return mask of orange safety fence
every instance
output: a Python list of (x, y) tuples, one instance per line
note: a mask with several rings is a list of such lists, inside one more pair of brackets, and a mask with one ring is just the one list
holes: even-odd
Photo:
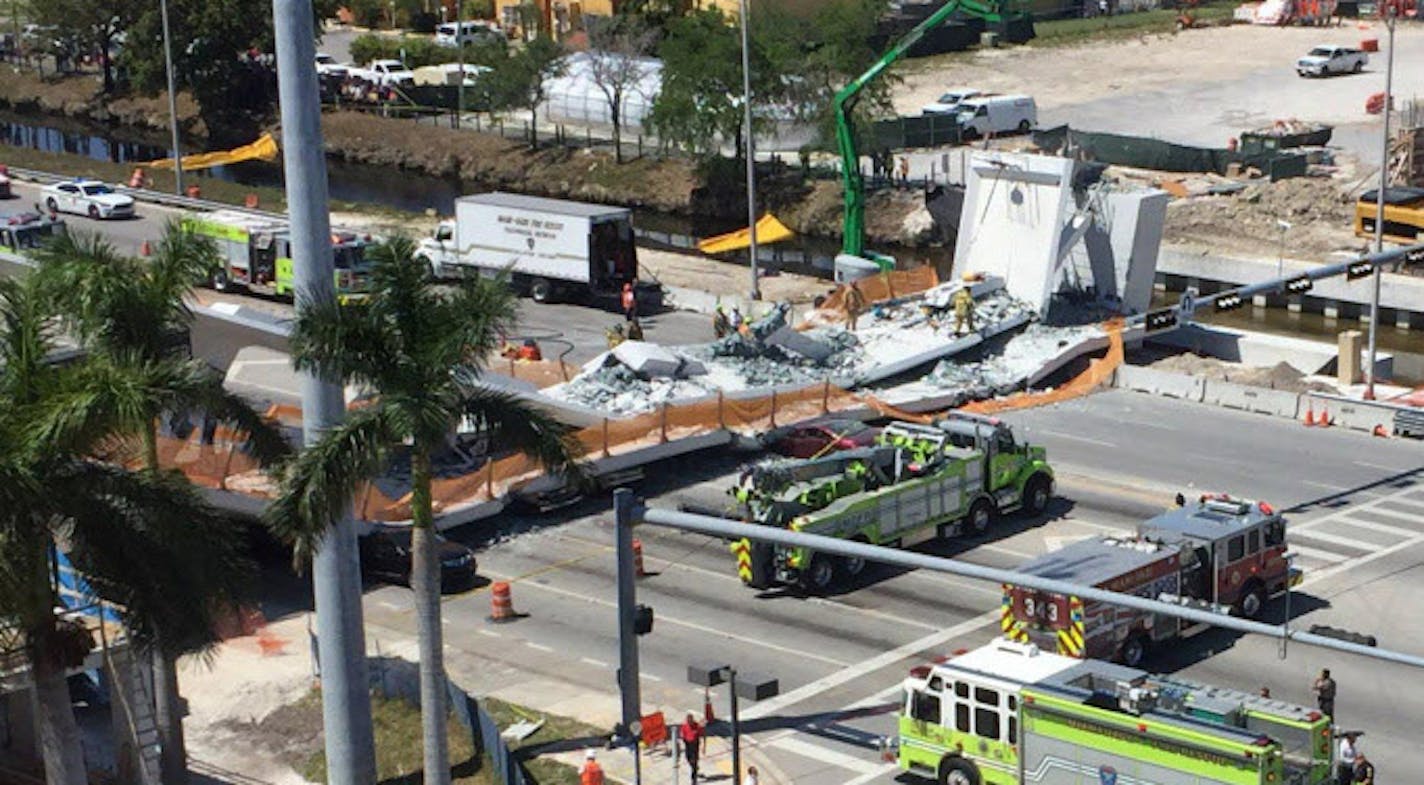
[[(685, 404), (668, 404), (631, 418), (605, 421), (572, 434), (588, 461), (719, 430), (760, 431), (832, 412), (867, 406), (883, 416), (915, 422), (929, 422), (941, 413), (915, 413), (901, 410), (869, 394), (858, 394), (824, 382), (754, 398), (732, 398), (723, 396)], [(196, 443), (196, 434), (188, 440), (160, 437), (160, 454), (163, 465), (180, 469), (197, 484), (265, 496), (273, 490), (250, 458), (236, 448), (236, 441), (205, 446)], [(438, 512), (461, 503), (490, 501), (543, 474), (534, 460), (520, 455), (495, 460), (468, 474), (433, 481), (432, 494)], [(1083, 396), (1107, 382), (1124, 359), (1120, 323), (1108, 323), (1109, 348), (1104, 358), (1091, 360), (1085, 370), (1057, 389), (968, 404), (960, 410), (981, 413), (993, 413), (1032, 407)], [(398, 521), (410, 518), (410, 494), (394, 500), (370, 483), (359, 490), (353, 502), (356, 513), (365, 520)], [(273, 407), (267, 415), (285, 421), (294, 413), (291, 407)]]

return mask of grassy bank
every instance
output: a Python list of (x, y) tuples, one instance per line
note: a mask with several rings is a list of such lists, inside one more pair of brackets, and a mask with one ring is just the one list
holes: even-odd
[[(535, 733), (522, 741), (510, 743), (511, 750), (518, 754), (519, 750), (563, 741), (598, 738), (606, 738), (608, 729), (600, 729), (574, 719), (560, 716), (538, 715), (522, 707), (492, 698), (483, 698), (480, 703), (499, 727), (505, 728), (521, 720), (544, 720), (544, 725)], [(549, 758), (535, 757), (525, 761), (525, 770), (538, 785), (579, 785), (578, 770), (566, 764)]]
[[(1178, 12), (1171, 9), (1155, 9), (1111, 16), (1043, 21), (1035, 23), (1036, 38), (1031, 42), (1030, 46), (1070, 46), (1102, 40), (1117, 40), (1145, 35), (1175, 32)], [(1227, 4), (1202, 5), (1191, 12), (1198, 24), (1214, 24), (1232, 17), (1235, 6)]]

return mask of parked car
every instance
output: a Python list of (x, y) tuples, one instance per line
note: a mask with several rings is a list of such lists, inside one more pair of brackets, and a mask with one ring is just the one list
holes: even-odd
[(504, 32), (491, 23), (477, 20), (469, 20), (461, 22), (451, 22), (438, 25), (435, 29), (434, 43), (441, 46), (451, 47), (497, 41), (506, 39)]
[(1299, 76), (1303, 77), (1347, 73), (1360, 73), (1368, 62), (1368, 54), (1356, 48), (1330, 45), (1321, 45), (1313, 48), (1296, 62), (1296, 69)]
[(414, 83), (414, 74), (401, 61), (385, 59), (372, 61), (367, 68), (350, 70), (351, 77), (359, 78), (380, 86), (406, 86)]
[(87, 179), (76, 179), (47, 186), (41, 190), (45, 206), (52, 212), (63, 212), (80, 214), (95, 219), (129, 218), (134, 216), (135, 201), (131, 196), (117, 192), (110, 186), (100, 181)]
[[(359, 543), (362, 573), (369, 579), (386, 581), (409, 586), (411, 579), (411, 560), (412, 534), (408, 527), (382, 527), (360, 538)], [(477, 565), (475, 554), (470, 548), (437, 535), (438, 554), (441, 565), (441, 592), (455, 592), (471, 588), (475, 581)]]
[(881, 430), (854, 419), (832, 418), (772, 430), (762, 440), (768, 450), (790, 457), (806, 458), (843, 450), (872, 446)]
[[(415, 85), (458, 86), (460, 82), (461, 65), (456, 63), (447, 63), (417, 68), (413, 71)], [(490, 72), (491, 68), (479, 65), (466, 63), (463, 67), (464, 87), (475, 87), (480, 77)]]
[(331, 55), (323, 53), (317, 53), (315, 57), (316, 70), (319, 76), (325, 78), (344, 79), (348, 74), (348, 66), (340, 63)]
[(982, 136), (1002, 134), (1016, 131), (1022, 133), (1030, 132), (1038, 124), (1036, 104), (1033, 98), (1021, 95), (993, 95), (968, 99), (959, 104), (956, 113), (964, 137), (970, 139)]
[(984, 91), (974, 88), (955, 88), (944, 93), (934, 102), (921, 107), (922, 114), (954, 114), (961, 103), (969, 99), (989, 95)]

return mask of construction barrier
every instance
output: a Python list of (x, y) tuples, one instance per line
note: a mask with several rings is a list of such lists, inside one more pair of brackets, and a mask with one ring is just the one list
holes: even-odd
[(1296, 393), (1215, 380), (1203, 380), (1203, 402), (1228, 408), (1291, 418), (1295, 418), (1300, 410), (1300, 395)]
[(1120, 388), (1196, 402), (1203, 402), (1205, 387), (1205, 378), (1157, 370), (1138, 366), (1123, 365), (1117, 369), (1115, 384)]
[(516, 614), (513, 608), (512, 601), (511, 588), (508, 582), (501, 581), (491, 584), (491, 611), (490, 621), (499, 622), (507, 622), (516, 618)]
[[(937, 286), (940, 282), (936, 270), (929, 266), (906, 270), (899, 270), (871, 275), (854, 282), (864, 298), (868, 309), (878, 302), (895, 299), (921, 293)], [(844, 322), (846, 315), (844, 298), (851, 285), (847, 284), (839, 287), (823, 301), (821, 306), (802, 323), (807, 327)]]
[(1383, 426), (1387, 430), (1392, 430), (1396, 411), (1399, 407), (1314, 393), (1309, 393), (1305, 396), (1310, 399), (1307, 403), (1317, 414), (1324, 410), (1328, 410), (1333, 424), (1354, 430), (1373, 433), (1377, 427)]

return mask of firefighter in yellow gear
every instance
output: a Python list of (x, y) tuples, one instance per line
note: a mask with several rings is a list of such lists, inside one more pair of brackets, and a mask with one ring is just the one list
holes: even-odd
[(969, 333), (975, 331), (974, 318), (975, 303), (971, 290), (967, 286), (958, 290), (953, 297), (952, 302), (954, 310), (954, 331), (956, 336), (962, 335), (966, 326)]
[(605, 334), (608, 349), (612, 350), (627, 340), (622, 323), (606, 329)]
[(845, 294), (844, 305), (846, 316), (846, 328), (851, 331), (856, 330), (859, 315), (865, 308), (866, 300), (856, 282), (851, 282)]

